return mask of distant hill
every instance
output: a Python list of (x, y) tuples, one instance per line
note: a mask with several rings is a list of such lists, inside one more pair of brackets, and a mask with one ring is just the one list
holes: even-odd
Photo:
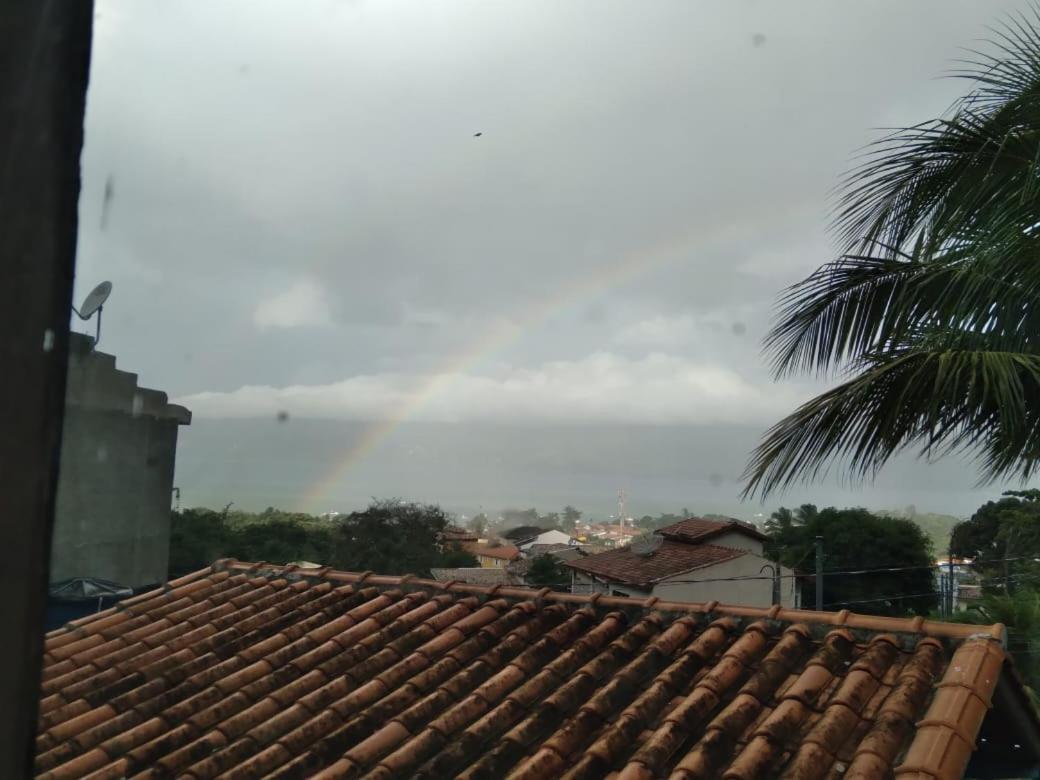
[(910, 506), (903, 509), (891, 510), (883, 510), (880, 514), (886, 514), (893, 517), (911, 520), (925, 532), (931, 540), (934, 554), (940, 557), (948, 553), (950, 535), (954, 526), (965, 518), (960, 518), (950, 515), (922, 512), (918, 512), (915, 507)]

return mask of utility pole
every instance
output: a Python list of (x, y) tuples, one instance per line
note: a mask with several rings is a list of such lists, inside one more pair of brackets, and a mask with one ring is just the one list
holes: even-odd
[(816, 611), (823, 611), (823, 536), (818, 534), (815, 538), (816, 572), (815, 591), (815, 607)]
[(954, 585), (954, 567), (952, 549), (951, 549), (948, 556), (947, 599), (947, 619), (952, 618), (955, 606)]

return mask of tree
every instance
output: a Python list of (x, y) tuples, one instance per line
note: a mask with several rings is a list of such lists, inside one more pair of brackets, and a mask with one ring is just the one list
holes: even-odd
[(442, 566), (443, 556), (436, 545), (440, 534), (449, 523), (449, 516), (439, 506), (400, 502), (396, 500), (376, 500), (366, 509), (338, 519), (335, 525), (332, 564), (338, 568), (353, 571), (370, 571), (398, 575), (410, 573), (428, 577), (430, 568)]
[(488, 524), (488, 519), (485, 513), (480, 513), (470, 518), (468, 523), (469, 529), (479, 537), (484, 535), (487, 530)]
[(169, 559), (168, 569), (171, 579), (208, 566), (216, 559), (230, 556), (230, 533), (222, 513), (202, 508), (195, 508), (172, 512), (171, 517)]
[(1035, 186), (1040, 162), (1036, 152), (1040, 118), (1040, 35), (1036, 20), (1021, 19), (999, 31), (995, 56), (981, 55), (961, 76), (974, 82), (969, 93), (944, 117), (892, 133), (877, 143), (845, 180), (835, 223), (842, 254), (782, 294), (778, 322), (766, 339), (777, 379), (798, 371), (846, 374), (842, 383), (804, 404), (768, 431), (745, 470), (746, 494), (769, 492), (818, 475), (835, 458), (854, 479), (872, 476), (898, 451), (912, 447), (925, 456), (961, 450), (977, 457), (983, 479), (1032, 475), (1040, 462), (1040, 349), (1040, 230)]
[(570, 505), (566, 505), (563, 510), (563, 515), (562, 530), (567, 532), (573, 534), (583, 514), (581, 511)]
[(285, 564), (296, 561), (326, 562), (333, 547), (332, 528), (313, 520), (307, 521), (276, 516), (272, 519), (264, 519), (262, 514), (261, 520), (242, 524), (232, 528), (229, 543), (229, 554), (235, 558), (248, 561), (265, 561), (270, 563)]
[(810, 504), (803, 504), (796, 510), (792, 510), (782, 507), (771, 514), (764, 527), (764, 531), (770, 538), (764, 546), (767, 557), (774, 560), (783, 559), (783, 551), (794, 546), (804, 544), (802, 528), (818, 514), (817, 506)]
[(456, 568), (479, 567), (479, 560), (471, 553), (465, 550), (457, 544), (453, 544), (451, 548), (443, 552), (440, 561), (440, 567), (447, 568)]
[(562, 530), (560, 522), (560, 515), (555, 512), (550, 512), (540, 516), (538, 524), (543, 530)]
[[(798, 570), (814, 571), (815, 537), (819, 535), (824, 537), (824, 607), (830, 609), (849, 608), (862, 613), (886, 615), (927, 614), (937, 603), (930, 543), (926, 535), (911, 521), (873, 514), (862, 508), (839, 509), (830, 507), (817, 511), (814, 505), (804, 505), (795, 512), (782, 508), (776, 512), (770, 543), (773, 552), (785, 566)], [(815, 602), (815, 583), (808, 577), (802, 580), (802, 603), (809, 605)], [(840, 574), (827, 572), (848, 572), (878, 569), (887, 570), (856, 574)]]
[(570, 581), (569, 571), (553, 555), (543, 554), (535, 557), (531, 562), (526, 575), (526, 579), (529, 584), (553, 588), (559, 590), (564, 590)]
[(309, 515), (284, 512), (270, 508), (258, 514), (239, 511), (231, 512), (226, 508), (220, 512), (198, 508), (171, 513), (171, 524), (169, 568), (170, 576), (177, 576), (207, 566), (217, 559), (224, 557), (281, 564), (302, 560), (328, 562), (331, 554), (333, 534), (329, 524)]
[(520, 542), (535, 537), (542, 533), (545, 529), (536, 525), (524, 525), (511, 528), (503, 533), (503, 537), (511, 541)]
[(526, 510), (512, 509), (505, 509), (502, 513), (502, 519), (505, 525), (510, 527), (526, 525), (531, 526), (538, 525), (539, 519), (539, 515), (536, 509), (531, 508)]
[(987, 591), (1014, 592), (1019, 586), (1034, 587), (1040, 585), (1040, 566), (1033, 560), (1040, 556), (1040, 490), (1006, 491), (1000, 500), (988, 502), (977, 510), (969, 520), (955, 526), (951, 539), (950, 550), (952, 555), (973, 559)]

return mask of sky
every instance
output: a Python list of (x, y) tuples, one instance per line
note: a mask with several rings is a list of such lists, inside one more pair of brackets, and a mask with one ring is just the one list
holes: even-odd
[[(115, 286), (104, 313), (101, 349), (193, 411), (193, 424), (182, 430), (177, 479), (186, 503), (321, 510), (356, 507), (375, 494), (439, 501), (459, 511), (521, 503), (549, 508), (566, 501), (608, 513), (621, 486), (648, 512), (686, 506), (747, 516), (763, 508), (739, 503), (739, 473), (760, 432), (834, 379), (774, 379), (761, 349), (778, 293), (835, 255), (827, 227), (835, 186), (862, 147), (886, 129), (939, 116), (965, 88), (947, 74), (1003, 15), (1026, 3), (941, 0), (861, 3), (673, 0), (650, 3), (586, 1), (305, 0), (293, 3), (98, 0), (86, 121), (76, 299), (106, 278)], [(996, 489), (976, 489), (972, 468), (957, 462), (929, 466), (904, 457), (873, 486), (855, 487), (833, 480), (776, 499), (922, 508), (966, 515)]]

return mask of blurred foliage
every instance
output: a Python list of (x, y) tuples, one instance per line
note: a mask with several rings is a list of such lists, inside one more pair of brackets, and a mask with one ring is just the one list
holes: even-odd
[(1040, 588), (1040, 567), (1036, 560), (1040, 555), (1040, 490), (1006, 491), (999, 500), (988, 502), (977, 510), (969, 520), (957, 525), (953, 532), (951, 548), (955, 556), (975, 559), (975, 572), (980, 576), (984, 589), (988, 593), (1004, 592), (1013, 593), (1020, 587)]
[(527, 584), (553, 588), (555, 590), (569, 590), (570, 576), (569, 570), (554, 556), (547, 554), (537, 555), (532, 561), (525, 576)]
[(954, 527), (963, 520), (953, 515), (925, 512), (918, 512), (916, 506), (910, 505), (900, 510), (886, 510), (881, 513), (896, 518), (910, 520), (920, 527), (931, 540), (933, 552), (938, 556), (942, 557), (948, 554), (950, 540)]
[(345, 570), (398, 574), (413, 573), (427, 577), (431, 567), (453, 568), (479, 565), (475, 557), (456, 546), (445, 550), (439, 544), (440, 535), (451, 519), (439, 506), (377, 499), (365, 510), (329, 519), (269, 508), (261, 513), (219, 511), (197, 508), (172, 512), (169, 573), (173, 577), (205, 567), (216, 559), (225, 557), (278, 564), (307, 561)]
[[(859, 613), (898, 616), (913, 614), (925, 615), (936, 606), (937, 598), (930, 541), (921, 529), (911, 521), (872, 513), (862, 508), (838, 509), (832, 506), (821, 510), (811, 504), (805, 504), (794, 510), (783, 508), (775, 511), (764, 527), (770, 538), (765, 547), (766, 556), (788, 567), (812, 575), (815, 571), (815, 540), (817, 535), (823, 536), (824, 608), (830, 610), (848, 608)], [(800, 578), (802, 604), (811, 607), (815, 602), (815, 577)], [(829, 573), (904, 567), (913, 567), (902, 571), (876, 571), (854, 574), (837, 574)]]

